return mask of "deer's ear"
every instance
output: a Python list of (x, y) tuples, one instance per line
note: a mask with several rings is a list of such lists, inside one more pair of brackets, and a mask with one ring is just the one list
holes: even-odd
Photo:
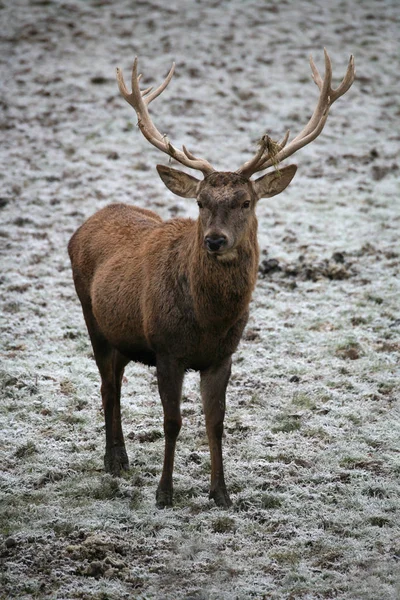
[(195, 198), (197, 194), (198, 185), (200, 181), (194, 177), (184, 172), (168, 167), (161, 165), (157, 165), (157, 170), (162, 180), (168, 189), (179, 196), (187, 198)]
[(296, 173), (297, 165), (290, 165), (268, 173), (253, 182), (253, 187), (258, 199), (271, 197), (282, 192), (289, 184)]

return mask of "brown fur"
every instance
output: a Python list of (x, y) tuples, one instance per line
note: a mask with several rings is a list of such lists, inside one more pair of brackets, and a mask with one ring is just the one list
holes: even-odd
[[(158, 167), (160, 175), (171, 190), (183, 196), (196, 196), (201, 206), (198, 220), (178, 218), (165, 222), (152, 211), (122, 204), (113, 204), (101, 210), (85, 222), (72, 237), (69, 246), (75, 285), (82, 307), (102, 381), (102, 394), (106, 426), (105, 468), (115, 474), (128, 467), (120, 417), (120, 391), (124, 367), (131, 359), (156, 366), (159, 390), (164, 409), (165, 455), (163, 472), (157, 492), (157, 505), (164, 506), (172, 504), (172, 477), (175, 443), (181, 426), (180, 399), (184, 372), (188, 369), (200, 370), (201, 390), (211, 454), (211, 496), (220, 506), (228, 506), (230, 501), (224, 482), (221, 443), (225, 405), (225, 391), (230, 376), (231, 358), (236, 349), (247, 321), (249, 304), (256, 281), (259, 257), (255, 209), (260, 187), (235, 173), (213, 173), (200, 182), (191, 176), (166, 167)], [(272, 195), (284, 189), (294, 175), (295, 167), (287, 167), (287, 173), (277, 186), (275, 173), (268, 175), (268, 194), (263, 187), (263, 195)], [(207, 236), (217, 239), (223, 235), (225, 242), (222, 248), (212, 252), (206, 245)]]

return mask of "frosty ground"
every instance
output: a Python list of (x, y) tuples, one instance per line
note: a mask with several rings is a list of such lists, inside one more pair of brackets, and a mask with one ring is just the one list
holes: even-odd
[[(399, 284), (399, 199), (398, 8), (396, 1), (280, 2), (87, 1), (5, 0), (0, 3), (1, 143), (0, 203), (1, 293), (1, 561), (0, 598), (115, 599), (349, 599), (394, 600), (400, 596), (399, 563), (399, 355), (400, 351)], [(344, 75), (349, 55), (354, 53), (358, 78), (349, 92), (334, 105), (321, 138), (295, 156), (299, 168), (293, 183), (283, 195), (261, 202), (258, 208), (261, 263), (249, 324), (235, 359), (228, 399), (224, 448), (227, 481), (234, 507), (223, 512), (207, 499), (210, 466), (196, 373), (187, 375), (182, 403), (184, 423), (177, 447), (174, 509), (160, 511), (155, 508), (155, 493), (163, 456), (162, 413), (153, 370), (134, 363), (127, 368), (123, 392), (123, 419), (131, 468), (124, 478), (112, 478), (103, 472), (104, 430), (97, 371), (73, 286), (66, 249), (69, 237), (87, 216), (114, 200), (150, 207), (164, 217), (197, 215), (194, 202), (171, 196), (158, 178), (154, 165), (169, 162), (140, 136), (133, 111), (118, 94), (114, 75), (116, 65), (128, 73), (136, 54), (147, 85), (160, 82), (175, 59), (177, 72), (167, 92), (151, 106), (154, 120), (177, 147), (183, 143), (221, 169), (234, 170), (251, 156), (264, 131), (278, 140), (289, 127), (295, 136), (309, 118), (318, 94), (307, 63), (310, 52), (322, 70), (322, 48), (326, 46), (332, 56), (335, 83)]]

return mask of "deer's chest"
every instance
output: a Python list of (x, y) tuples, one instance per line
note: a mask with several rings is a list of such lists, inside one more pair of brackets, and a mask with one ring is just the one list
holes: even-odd
[(248, 317), (248, 298), (242, 298), (231, 299), (228, 311), (226, 298), (216, 296), (204, 290), (202, 298), (198, 294), (194, 298), (188, 282), (183, 276), (172, 289), (165, 290), (158, 298), (163, 298), (161, 303), (153, 302), (151, 308), (148, 312), (149, 317), (145, 327), (146, 335), (149, 345), (156, 354), (167, 354), (184, 363), (185, 367), (198, 370), (206, 368), (212, 364), (220, 362), (223, 358), (232, 354), (236, 349), (239, 342)]

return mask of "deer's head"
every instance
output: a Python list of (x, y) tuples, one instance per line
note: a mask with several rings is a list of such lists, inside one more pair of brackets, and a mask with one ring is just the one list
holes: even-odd
[(297, 166), (291, 165), (280, 170), (269, 173), (254, 181), (238, 173), (213, 171), (200, 180), (186, 173), (169, 167), (158, 165), (157, 170), (165, 185), (174, 193), (183, 197), (196, 199), (199, 209), (199, 220), (202, 232), (204, 246), (208, 253), (223, 258), (234, 257), (236, 248), (248, 234), (249, 230), (255, 222), (255, 209), (257, 201), (261, 198), (270, 197), (283, 191), (290, 182), (296, 171)]

